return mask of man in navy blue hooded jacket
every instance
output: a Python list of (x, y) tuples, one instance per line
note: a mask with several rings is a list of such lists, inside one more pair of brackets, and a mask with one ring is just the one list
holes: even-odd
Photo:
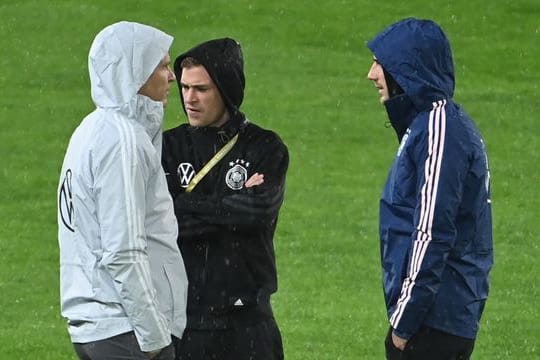
[(484, 140), (476, 126), (464, 110), (453, 101), (454, 85), (454, 70), (450, 44), (442, 29), (432, 21), (408, 18), (389, 26), (367, 44), (375, 58), (367, 77), (375, 84), (400, 143), (380, 201), (380, 245), (383, 273), (384, 295), (391, 327), (385, 340), (387, 359), (468, 359), (471, 355), (489, 288), (489, 273), (493, 263), (492, 225), (489, 169)]

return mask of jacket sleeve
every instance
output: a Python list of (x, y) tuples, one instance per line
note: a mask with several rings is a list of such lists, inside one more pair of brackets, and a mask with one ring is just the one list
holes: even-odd
[(276, 220), (284, 197), (286, 175), (289, 159), (287, 147), (278, 139), (273, 146), (262, 147), (257, 151), (262, 152), (259, 156), (259, 161), (250, 166), (250, 176), (256, 172), (264, 174), (264, 183), (250, 188), (244, 188), (235, 193), (221, 196), (214, 195), (210, 196), (198, 194), (196, 190), (191, 193), (179, 193), (174, 200), (175, 208), (179, 221), (180, 237), (187, 232), (201, 234), (219, 230), (223, 226), (232, 228), (236, 231), (249, 231), (265, 225)]
[(136, 147), (134, 134), (127, 131), (124, 135), (124, 142), (114, 144), (107, 149), (99, 149), (95, 152), (101, 153), (96, 158), (94, 181), (98, 205), (96, 210), (100, 228), (100, 234), (103, 252), (100, 265), (107, 270), (121, 300), (121, 305), (134, 329), (139, 345), (143, 351), (153, 351), (167, 346), (171, 340), (170, 333), (166, 319), (157, 308), (156, 292), (152, 283), (148, 258), (145, 228), (145, 214), (146, 182), (152, 170), (143, 150)]
[(435, 116), (430, 118), (428, 128), (418, 138), (407, 154), (415, 164), (417, 183), (414, 222), (415, 230), (412, 235), (412, 244), (408, 262), (407, 275), (403, 282), (399, 299), (390, 319), (391, 325), (398, 336), (408, 339), (418, 330), (437, 295), (448, 256), (455, 243), (456, 235), (455, 221), (463, 191), (463, 184), (467, 174), (468, 164), (468, 155), (464, 147), (465, 139), (459, 138), (465, 134), (456, 134), (454, 130), (448, 128), (445, 116)]

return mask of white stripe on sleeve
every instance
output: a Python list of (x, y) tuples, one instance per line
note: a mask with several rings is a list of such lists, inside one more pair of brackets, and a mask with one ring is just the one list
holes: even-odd
[[(144, 194), (138, 194), (134, 193), (135, 184), (134, 183), (137, 157), (136, 140), (135, 130), (132, 125), (120, 120), (114, 122), (119, 132), (121, 143), (125, 145), (121, 147), (122, 165), (122, 172), (124, 188), (124, 197), (126, 204), (126, 211), (128, 231), (128, 245), (130, 249), (137, 248), (143, 249), (147, 246), (144, 242), (145, 231), (143, 222), (141, 221), (144, 217), (137, 214), (142, 210), (136, 208), (137, 204), (133, 201), (135, 196), (144, 196)], [(132, 260), (137, 264), (136, 267), (137, 274), (136, 279), (140, 284), (128, 284), (128, 286), (139, 286), (144, 289), (143, 294), (145, 294), (144, 303), (150, 304), (154, 303), (151, 296), (152, 291), (147, 285), (152, 286), (153, 282), (151, 276), (149, 266), (144, 267), (139, 265), (144, 263), (143, 255), (140, 251), (136, 251)], [(160, 325), (162, 320), (154, 316), (153, 322)], [(161, 336), (165, 338), (169, 336), (160, 326), (162, 332)], [(156, 312), (146, 311), (145, 315), (156, 315)], [(139, 299), (132, 299), (138, 302)]]
[(432, 238), (432, 228), (442, 161), (443, 155), (446, 126), (446, 115), (445, 111), (446, 99), (433, 103), (433, 107), (429, 114), (428, 133), (428, 156), (424, 165), (424, 183), (421, 189), (421, 202), (420, 215), (416, 239), (414, 240), (410, 266), (408, 275), (403, 283), (400, 297), (395, 310), (390, 319), (391, 326), (396, 328), (400, 321), (406, 306), (410, 299), (415, 283), (417, 277), (422, 265), (427, 249)]

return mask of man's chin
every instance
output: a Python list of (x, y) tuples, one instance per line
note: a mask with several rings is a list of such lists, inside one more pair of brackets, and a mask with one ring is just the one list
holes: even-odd
[(188, 122), (190, 126), (198, 127), (202, 126), (201, 120), (200, 122), (199, 120), (194, 118), (188, 117)]

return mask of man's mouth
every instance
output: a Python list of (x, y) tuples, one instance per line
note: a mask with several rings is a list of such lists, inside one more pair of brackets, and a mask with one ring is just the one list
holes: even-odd
[(198, 117), (200, 113), (201, 113), (199, 109), (191, 108), (186, 108), (186, 113), (187, 111), (188, 116), (193, 117)]

